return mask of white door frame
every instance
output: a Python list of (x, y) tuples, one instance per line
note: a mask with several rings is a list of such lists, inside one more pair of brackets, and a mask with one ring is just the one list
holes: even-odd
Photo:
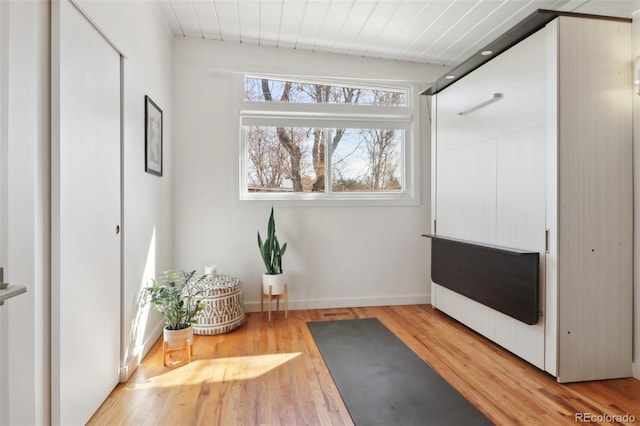
[[(7, 94), (8, 82), (8, 33), (9, 29), (8, 16), (9, 3), (0, 1), (0, 267), (7, 266), (6, 248), (7, 244), (7, 198), (8, 194), (7, 161), (8, 148), (7, 143), (7, 128), (8, 98)], [(8, 368), (8, 325), (6, 309), (0, 308), (0, 424), (8, 424)]]

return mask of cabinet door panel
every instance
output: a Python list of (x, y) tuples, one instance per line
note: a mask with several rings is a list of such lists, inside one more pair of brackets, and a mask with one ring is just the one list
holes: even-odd
[[(435, 193), (437, 232), (442, 235), (482, 242), (536, 250), (544, 249), (539, 243), (544, 237), (544, 204), (545, 170), (544, 165), (545, 77), (545, 34), (542, 30), (439, 93), (436, 98), (437, 124), (436, 154), (437, 164)], [(468, 113), (459, 115), (495, 93), (503, 94), (501, 99)]]
[(503, 246), (520, 248), (544, 253), (545, 247), (545, 136), (543, 124), (502, 136), (498, 139), (497, 146), (497, 230), (496, 243)]
[(558, 259), (559, 341), (558, 380), (564, 381), (590, 380), (630, 376), (632, 356), (632, 214), (632, 127), (631, 112), (632, 80), (629, 56), (631, 37), (629, 23), (562, 17), (559, 23), (560, 49), (559, 120), (559, 242)]
[(456, 150), (446, 151), (438, 155), (437, 219), (438, 227), (437, 232), (445, 236), (495, 244), (496, 230), (496, 183), (496, 148), (495, 139), (460, 147)]
[[(546, 37), (544, 29), (510, 49), (436, 95), (435, 200), (435, 216), (438, 234), (468, 240), (544, 252), (545, 212), (545, 135), (546, 71), (545, 58)], [(535, 325), (527, 325), (436, 284), (432, 285), (432, 303), (438, 308), (540, 368), (544, 368), (545, 333), (544, 320)], [(501, 99), (468, 113), (458, 114), (491, 97), (495, 93), (503, 94)]]

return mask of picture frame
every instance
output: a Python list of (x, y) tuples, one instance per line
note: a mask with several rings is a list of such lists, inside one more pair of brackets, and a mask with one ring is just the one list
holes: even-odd
[(163, 111), (149, 96), (145, 95), (145, 171), (158, 176), (163, 176)]

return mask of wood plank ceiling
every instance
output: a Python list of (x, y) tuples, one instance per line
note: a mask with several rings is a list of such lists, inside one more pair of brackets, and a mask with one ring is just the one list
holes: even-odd
[(177, 36), (194, 37), (225, 42), (278, 47), (450, 66), (457, 65), (512, 26), (537, 9), (546, 9), (630, 17), (639, 0), (618, 1), (614, 0), (209, 0), (162, 0), (163, 13)]

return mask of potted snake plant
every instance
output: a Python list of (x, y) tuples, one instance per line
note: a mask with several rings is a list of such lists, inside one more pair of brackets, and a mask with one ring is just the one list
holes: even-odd
[(165, 324), (163, 336), (168, 349), (183, 349), (187, 340), (190, 347), (193, 342), (193, 330), (192, 325), (195, 321), (195, 316), (206, 307), (203, 300), (206, 296), (206, 288), (202, 285), (207, 275), (196, 276), (196, 271), (178, 273), (174, 271), (167, 271), (162, 273), (158, 279), (152, 279), (152, 285), (146, 288), (147, 302), (152, 303), (154, 309), (163, 315)]
[(282, 259), (287, 247), (287, 243), (280, 245), (276, 234), (276, 230), (273, 206), (268, 221), (268, 227), (266, 237), (263, 242), (259, 230), (257, 235), (258, 245), (262, 259), (267, 270), (263, 275), (263, 290), (264, 294), (269, 294), (270, 289), (273, 295), (285, 293), (285, 275), (282, 268)]

